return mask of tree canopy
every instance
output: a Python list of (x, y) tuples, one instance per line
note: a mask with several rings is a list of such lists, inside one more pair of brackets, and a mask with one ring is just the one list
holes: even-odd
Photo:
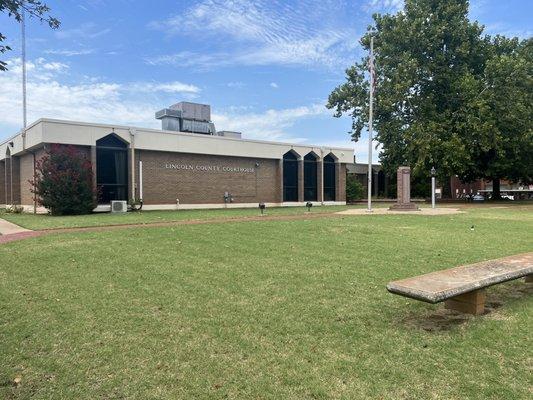
[[(60, 23), (57, 19), (49, 15), (50, 8), (40, 0), (0, 0), (0, 12), (6, 13), (11, 17), (15, 18), (16, 21), (21, 22), (23, 10), (29, 15), (38, 19), (42, 22), (46, 22), (51, 28), (55, 29), (59, 27)], [(7, 51), (11, 50), (10, 46), (2, 44), (7, 39), (0, 31), (0, 53), (4, 53)], [(7, 69), (5, 61), (0, 60), (0, 71), (3, 71)]]
[[(384, 147), (379, 159), (389, 174), (400, 165), (410, 165), (415, 176), (427, 177), (432, 166), (436, 167), (440, 178), (456, 175), (467, 182), (479, 178), (531, 181), (532, 175), (531, 153), (533, 144), (531, 119), (532, 113), (532, 41), (483, 35), (483, 26), (468, 19), (469, 0), (406, 0), (404, 10), (393, 15), (373, 15), (374, 22), (360, 41), (365, 50), (369, 50), (370, 36), (374, 36), (374, 51), (376, 63), (376, 88), (374, 120), (377, 141)], [(346, 70), (346, 82), (333, 90), (329, 97), (328, 107), (335, 110), (335, 116), (349, 114), (352, 118), (352, 139), (357, 142), (368, 119), (369, 98), (368, 57)]]

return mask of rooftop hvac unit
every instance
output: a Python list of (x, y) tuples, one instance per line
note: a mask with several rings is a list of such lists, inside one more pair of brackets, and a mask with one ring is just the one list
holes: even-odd
[(111, 201), (111, 212), (114, 213), (123, 213), (127, 212), (127, 202), (125, 201)]

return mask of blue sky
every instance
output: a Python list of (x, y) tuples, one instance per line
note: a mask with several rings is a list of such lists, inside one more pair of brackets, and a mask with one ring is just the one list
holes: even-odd
[[(60, 30), (54, 31), (34, 20), (28, 20), (27, 33), (29, 122), (45, 117), (158, 128), (161, 124), (154, 119), (154, 111), (179, 101), (185, 100), (211, 104), (216, 129), (242, 131), (247, 138), (354, 147), (359, 161), (367, 161), (367, 140), (364, 136), (356, 145), (349, 141), (350, 118), (336, 119), (324, 106), (330, 91), (344, 80), (344, 69), (362, 56), (358, 40), (369, 24), (373, 12), (395, 12), (402, 8), (402, 0), (300, 0), (290, 1), (268, 0), (181, 0), (177, 1), (105, 0), (47, 0), (48, 4), (62, 23)], [(0, 18), (0, 27), (14, 51), (4, 54), (2, 59), (9, 61), (10, 71), (0, 74), (0, 140), (17, 133), (21, 126), (20, 63), (20, 28), (16, 22), (3, 14)], [(526, 0), (474, 0), (470, 16), (485, 25), (488, 33), (527, 37), (532, 35), (533, 2)]]

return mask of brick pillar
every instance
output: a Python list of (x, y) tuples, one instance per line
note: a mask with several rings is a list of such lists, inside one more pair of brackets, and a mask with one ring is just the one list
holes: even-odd
[(323, 197), (324, 193), (323, 186), (323, 161), (324, 160), (320, 159), (317, 162), (317, 201), (319, 202), (323, 202)]
[(283, 184), (283, 159), (279, 159), (278, 162), (278, 168), (277, 181), (279, 190), (279, 194), (278, 198), (280, 203), (284, 202), (283, 201), (283, 195), (284, 191)]
[(304, 159), (302, 158), (298, 160), (298, 201), (303, 203), (304, 199)]
[[(335, 201), (342, 201), (343, 194), (343, 187), (342, 186), (345, 181), (345, 177), (342, 176), (342, 172), (341, 163), (337, 162), (336, 161), (335, 166)], [(344, 187), (344, 191), (345, 193), (345, 189)]]
[(97, 166), (96, 147), (97, 146), (91, 146), (90, 149), (90, 159), (92, 168), (93, 178), (93, 187), (96, 191), (97, 189), (97, 169), (96, 171)]
[(21, 205), (21, 193), (20, 170), (20, 157), (12, 156), (11, 159), (11, 171), (12, 179), (11, 186), (13, 200), (12, 204)]
[(480, 289), (472, 292), (466, 293), (453, 297), (445, 302), (445, 308), (450, 309), (461, 312), (475, 315), (479, 315), (484, 313), (485, 307), (485, 298), (486, 298), (484, 289)]
[(343, 164), (339, 163), (339, 172), (337, 180), (337, 192), (336, 201), (346, 202), (346, 185), (347, 173), (346, 164)]
[(134, 148), (130, 145), (130, 146), (127, 153), (128, 157), (128, 190), (128, 195), (130, 199), (134, 200), (136, 196), (135, 185), (135, 152)]
[(12, 195), (11, 182), (12, 178), (11, 169), (11, 157), (6, 157), (5, 162), (5, 195), (6, 205), (8, 204), (12, 204)]
[(0, 161), (0, 204), (5, 205), (6, 203), (6, 192), (5, 171), (5, 159), (4, 161)]

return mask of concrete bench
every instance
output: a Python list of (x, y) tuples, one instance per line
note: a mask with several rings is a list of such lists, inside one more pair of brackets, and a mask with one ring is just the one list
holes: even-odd
[(426, 274), (406, 279), (390, 282), (387, 286), (387, 290), (392, 293), (434, 304), (440, 302), (445, 301), (446, 308), (476, 315), (484, 313), (485, 304), (485, 288), (500, 283), (520, 278), (525, 277), (527, 282), (533, 282), (533, 252), (458, 267)]

